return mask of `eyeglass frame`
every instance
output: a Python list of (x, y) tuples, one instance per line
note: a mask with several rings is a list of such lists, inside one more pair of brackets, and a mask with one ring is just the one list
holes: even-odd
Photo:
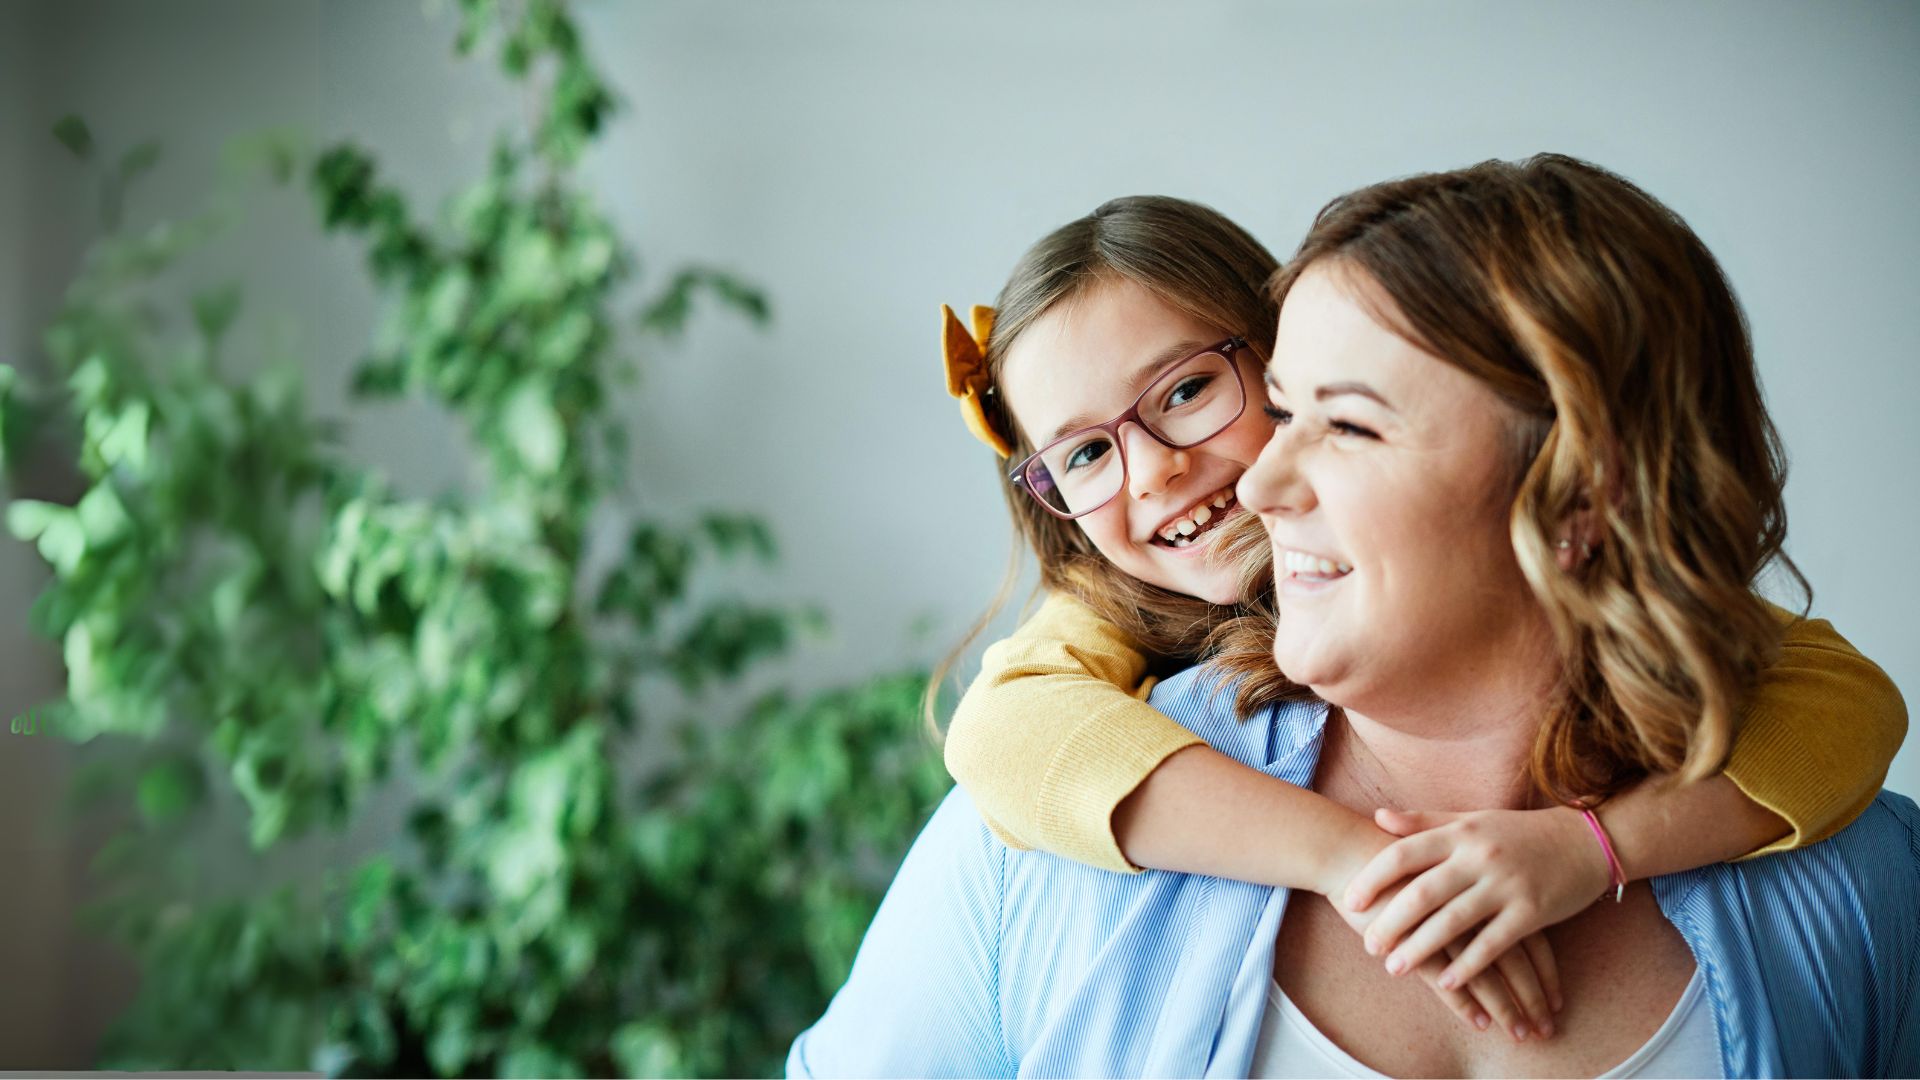
[[(1164, 365), (1126, 411), (1104, 423), (1080, 428), (1057, 437), (1020, 461), (1006, 474), (1010, 483), (1023, 490), (1048, 513), (1063, 520), (1072, 520), (1103, 508), (1126, 489), (1130, 468), (1118, 428), (1130, 420), (1152, 439), (1170, 450), (1190, 449), (1218, 436), (1245, 414), (1248, 397), (1244, 373), (1240, 372), (1235, 353), (1250, 346), (1246, 339), (1236, 335), (1173, 360)], [(1212, 433), (1191, 442), (1174, 444), (1161, 437), (1140, 415), (1140, 405), (1165, 376), (1185, 364), (1209, 353), (1220, 354), (1232, 366), (1241, 394), (1241, 402), (1234, 415), (1226, 420)], [(1064, 442), (1083, 437), (1093, 431), (1103, 432), (1113, 441), (1122, 469), (1121, 481), (1114, 493), (1092, 507), (1071, 513), (1056, 509), (1034, 490), (1027, 478), (1027, 471), (1048, 451)]]

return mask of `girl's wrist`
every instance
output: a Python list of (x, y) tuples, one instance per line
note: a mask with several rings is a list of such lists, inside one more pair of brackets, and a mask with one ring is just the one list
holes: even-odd
[(1578, 806), (1564, 806), (1554, 808), (1567, 822), (1568, 842), (1579, 850), (1586, 877), (1593, 885), (1592, 892), (1595, 896), (1608, 895), (1616, 898), (1628, 880), (1603, 823), (1599, 819), (1598, 813)]
[(1324, 854), (1313, 880), (1307, 887), (1339, 905), (1349, 882), (1380, 852), (1392, 844), (1396, 838), (1356, 815), (1336, 843)]

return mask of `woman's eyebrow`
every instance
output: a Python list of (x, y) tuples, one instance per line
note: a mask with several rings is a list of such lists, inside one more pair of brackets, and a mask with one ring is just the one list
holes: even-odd
[(1377, 391), (1363, 382), (1348, 381), (1323, 385), (1315, 390), (1315, 399), (1323, 401), (1333, 397), (1348, 395), (1360, 396), (1373, 400), (1389, 411), (1396, 411), (1392, 405)]
[[(1144, 390), (1150, 381), (1169, 365), (1206, 347), (1206, 343), (1194, 339), (1175, 342), (1153, 354), (1137, 367), (1124, 385), (1127, 392), (1136, 396)], [(1064, 420), (1045, 441), (1049, 443), (1067, 434), (1102, 422), (1109, 418), (1082, 411)]]
[[(1380, 393), (1364, 382), (1352, 381), (1345, 381), (1319, 386), (1314, 393), (1315, 400), (1322, 401), (1335, 397), (1346, 395), (1362, 396), (1376, 402), (1391, 412), (1398, 412)], [(1278, 392), (1285, 394), (1280, 382), (1270, 369), (1263, 372), (1263, 380), (1267, 386)]]

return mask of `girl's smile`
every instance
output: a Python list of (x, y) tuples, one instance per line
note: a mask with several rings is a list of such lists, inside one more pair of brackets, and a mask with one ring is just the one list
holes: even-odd
[[(1271, 423), (1251, 399), (1237, 418), (1216, 436), (1184, 449), (1171, 448), (1133, 422), (1122, 424), (1115, 437), (1126, 467), (1125, 485), (1109, 503), (1073, 521), (1118, 570), (1149, 584), (1221, 605), (1241, 599), (1238, 569), (1208, 556), (1224, 526), (1243, 515), (1233, 491), (1241, 475), (1257, 457), (1272, 431)], [(1009, 347), (1000, 378), (1012, 414), (1029, 440), (1050, 441), (1061, 429), (1120, 415), (1173, 360), (1228, 338), (1235, 330), (1206, 324), (1133, 281), (1118, 279), (1092, 286), (1072, 303), (1061, 303), (1034, 321)], [(1256, 357), (1245, 348), (1236, 354), (1234, 372), (1250, 400), (1257, 392)]]

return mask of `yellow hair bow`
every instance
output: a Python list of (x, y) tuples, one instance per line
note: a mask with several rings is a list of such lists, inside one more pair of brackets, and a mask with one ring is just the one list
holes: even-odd
[(1004, 409), (995, 400), (991, 416), (988, 411), (988, 398), (994, 396), (986, 361), (985, 344), (992, 330), (996, 314), (992, 307), (976, 305), (971, 308), (971, 332), (963, 325), (950, 307), (943, 303), (943, 349), (948, 392), (960, 401), (962, 416), (971, 432), (1003, 458), (1011, 457), (1013, 449), (1011, 442), (996, 426), (994, 417), (1004, 417)]

